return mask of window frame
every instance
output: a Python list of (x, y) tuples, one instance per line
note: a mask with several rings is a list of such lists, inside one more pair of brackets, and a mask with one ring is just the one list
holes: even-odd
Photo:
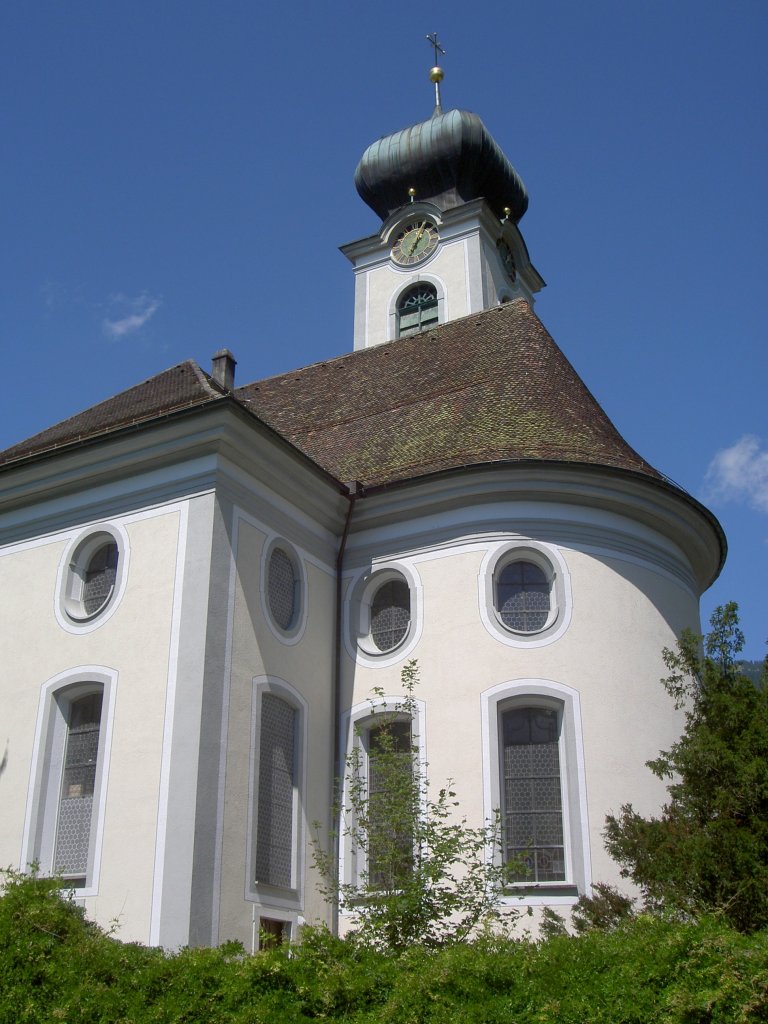
[[(440, 322), (440, 302), (438, 290), (435, 284), (428, 280), (418, 280), (408, 285), (398, 293), (395, 304), (396, 338), (412, 337), (438, 326)], [(424, 304), (418, 306), (418, 326), (403, 333), (402, 326), (403, 315), (405, 311), (403, 305), (405, 298), (420, 289), (429, 290), (434, 293), (434, 302), (430, 302), (426, 308), (430, 309), (434, 308), (435, 313), (434, 320), (430, 319), (426, 325), (422, 324), (422, 312)]]
[(29, 870), (29, 865), (36, 862), (44, 875), (54, 875), (54, 863), (66, 747), (69, 730), (69, 711), (72, 703), (82, 697), (101, 691), (102, 703), (87, 864), (84, 886), (72, 887), (78, 898), (97, 895), (99, 884), (117, 682), (117, 671), (101, 666), (87, 666), (60, 674), (42, 685), (37, 718), (20, 865), (21, 870)]
[[(125, 530), (116, 524), (104, 522), (90, 526), (72, 538), (64, 551), (59, 565), (56, 588), (57, 598), (55, 610), (58, 622), (66, 631), (76, 633), (87, 633), (99, 627), (115, 613), (121, 601), (126, 588), (130, 548)], [(95, 555), (108, 543), (113, 543), (117, 550), (117, 563), (114, 583), (108, 596), (94, 612), (86, 612), (84, 604), (85, 573)]]
[[(346, 628), (344, 632), (348, 652), (352, 658), (372, 667), (385, 667), (402, 660), (409, 655), (417, 643), (421, 633), (422, 621), (421, 582), (413, 566), (400, 562), (381, 563), (359, 574), (348, 589), (348, 597), (345, 603)], [(385, 651), (380, 650), (373, 641), (371, 634), (371, 611), (374, 598), (381, 587), (392, 580), (403, 580), (408, 587), (410, 602), (410, 618), (408, 628), (400, 643)]]
[[(483, 560), (478, 577), (481, 620), (490, 634), (508, 646), (528, 648), (546, 646), (561, 638), (570, 624), (572, 613), (572, 603), (570, 574), (561, 552), (553, 545), (525, 539), (505, 541), (488, 550)], [(549, 582), (550, 606), (547, 620), (541, 628), (531, 631), (514, 630), (503, 622), (497, 604), (497, 583), (500, 573), (508, 566), (516, 562), (528, 562), (543, 570)]]
[(580, 895), (591, 895), (591, 865), (580, 703), (578, 690), (549, 679), (530, 678), (509, 681), (490, 688), (481, 694), (483, 759), (483, 780), (485, 816), (490, 819), (497, 810), (501, 813), (503, 826), (503, 777), (502, 713), (514, 707), (539, 707), (558, 710), (560, 717), (559, 751), (565, 870), (566, 877), (563, 881), (539, 883), (524, 881), (507, 883), (502, 900), (503, 904), (544, 905), (573, 905)]
[[(289, 645), (296, 644), (301, 640), (306, 626), (308, 599), (307, 577), (304, 559), (296, 547), (282, 537), (273, 534), (264, 544), (260, 570), (260, 590), (261, 602), (265, 620), (271, 632), (283, 643)], [(290, 627), (284, 628), (276, 621), (271, 606), (269, 594), (269, 574), (272, 557), (275, 550), (280, 550), (291, 562), (294, 572), (294, 612)]]
[[(303, 906), (305, 877), (306, 816), (305, 811), (308, 703), (298, 690), (283, 679), (273, 676), (259, 676), (253, 678), (250, 732), (250, 759), (249, 770), (245, 899), (258, 905), (262, 917), (275, 917), (273, 911), (300, 910)], [(281, 699), (294, 709), (294, 776), (291, 887), (285, 888), (258, 881), (256, 877), (259, 799), (262, 716), (262, 701), (265, 694)], [(296, 923), (296, 918), (289, 915), (284, 920)]]
[[(401, 296), (412, 287), (421, 284), (428, 284), (436, 289), (438, 317), (435, 327), (444, 324), (449, 318), (448, 300), (445, 282), (435, 274), (423, 273), (410, 273), (406, 281), (392, 293), (387, 310), (386, 338), (390, 341), (396, 340), (400, 337), (398, 309)], [(398, 273), (407, 272), (410, 268), (395, 267)], [(415, 336), (415, 333), (403, 336), (406, 338)]]
[[(358, 766), (367, 788), (370, 768), (370, 732), (381, 724), (381, 716), (393, 714), (398, 721), (408, 721), (408, 716), (397, 711), (404, 699), (402, 694), (377, 696), (354, 706), (342, 716), (342, 735), (346, 736), (344, 760), (337, 768), (338, 775), (343, 781), (341, 801), (346, 814), (351, 814), (348, 790), (347, 759), (353, 750), (357, 750), (359, 754)], [(365, 853), (355, 847), (351, 836), (343, 835), (339, 844), (339, 878), (348, 883), (357, 882), (363, 870), (368, 867)], [(426, 705), (423, 699), (412, 698), (414, 713), (411, 719), (411, 740), (422, 776), (426, 776), (427, 762), (426, 737)], [(344, 910), (343, 902), (339, 909)]]

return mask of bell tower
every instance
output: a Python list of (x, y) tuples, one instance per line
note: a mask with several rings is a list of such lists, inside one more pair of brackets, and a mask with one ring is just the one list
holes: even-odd
[[(365, 150), (355, 172), (356, 191), (383, 221), (378, 233), (341, 247), (355, 271), (355, 307), (354, 348), (359, 349), (388, 342), (523, 296), (531, 303), (544, 282), (532, 264), (518, 224), (528, 206), (528, 196), (520, 177), (477, 115), (457, 108), (443, 113), (439, 92), (445, 72), (436, 64), (428, 73), (435, 87), (435, 108), (429, 119), (380, 139)], [(427, 37), (437, 52), (443, 53), (435, 37)]]

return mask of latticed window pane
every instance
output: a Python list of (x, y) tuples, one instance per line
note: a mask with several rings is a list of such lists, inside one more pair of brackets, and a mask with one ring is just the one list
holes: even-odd
[(371, 638), (375, 646), (381, 651), (388, 651), (400, 644), (407, 634), (410, 623), (410, 591), (406, 581), (399, 579), (386, 581), (377, 589), (371, 604)]
[(56, 835), (54, 862), (54, 871), (66, 876), (85, 876), (87, 871), (98, 754), (102, 701), (102, 692), (81, 697), (69, 705), (68, 723)]
[(502, 728), (505, 860), (513, 865), (512, 881), (552, 882), (565, 880), (564, 842), (559, 752), (559, 715), (555, 709), (529, 707), (512, 709), (502, 714)]
[(534, 563), (522, 561), (515, 561), (505, 566), (498, 575), (496, 585), (497, 610), (502, 621), (508, 628), (521, 632), (531, 632), (541, 629), (546, 625), (550, 612), (550, 584), (544, 571)]
[(397, 888), (399, 879), (412, 868), (413, 860), (412, 818), (416, 796), (413, 785), (413, 753), (410, 721), (394, 720), (372, 729), (368, 732), (368, 867), (369, 881), (374, 887)]
[(83, 583), (82, 600), (85, 613), (89, 615), (94, 614), (107, 602), (115, 586), (118, 558), (118, 549), (116, 543), (110, 541), (100, 546), (89, 561), (83, 576)]
[(398, 335), (401, 337), (422, 331), (438, 323), (438, 301), (436, 289), (433, 285), (426, 283), (419, 283), (404, 293), (399, 300), (397, 309), (398, 321)]
[(296, 710), (285, 701), (271, 694), (266, 693), (262, 695), (261, 714), (256, 854), (256, 881), (282, 888), (292, 888), (293, 841), (295, 812), (294, 797)]
[(296, 609), (296, 577), (293, 562), (281, 548), (275, 548), (270, 557), (268, 573), (268, 597), (269, 607), (273, 617), (278, 626), (283, 629), (288, 629), (293, 622)]

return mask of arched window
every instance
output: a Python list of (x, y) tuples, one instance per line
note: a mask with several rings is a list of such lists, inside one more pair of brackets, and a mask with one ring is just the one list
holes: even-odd
[(402, 337), (424, 331), (438, 324), (438, 298), (435, 286), (427, 282), (419, 282), (403, 292), (397, 303), (397, 336)]
[(296, 738), (298, 711), (287, 701), (269, 692), (263, 692), (261, 700), (255, 866), (255, 882), (287, 890), (295, 888), (294, 869), (294, 851), (296, 824)]
[(77, 887), (85, 887), (88, 867), (92, 828), (94, 796), (96, 785), (103, 692), (99, 689), (65, 704), (63, 710), (66, 717), (66, 733), (64, 741), (64, 760), (57, 816), (53, 870)]
[(556, 708), (537, 706), (516, 706), (502, 712), (500, 719), (502, 757), (501, 770), (504, 848), (504, 860), (511, 867), (510, 881), (536, 884), (561, 882), (566, 879), (559, 745), (561, 724), (561, 716)]
[(98, 888), (106, 798), (107, 776), (117, 675), (113, 670), (91, 666), (86, 671), (61, 674), (43, 685), (35, 743), (38, 754), (22, 852), (22, 865), (37, 862), (42, 873), (59, 875), (80, 895), (96, 895)]
[(579, 895), (588, 894), (591, 870), (579, 691), (553, 680), (534, 678), (512, 680), (496, 685), (480, 695), (483, 712), (483, 740), (486, 781), (486, 814), (501, 812), (502, 840), (501, 857), (509, 872), (504, 902), (514, 903), (521, 899), (529, 905), (574, 903)]
[(409, 828), (413, 811), (412, 804), (417, 795), (414, 790), (412, 724), (410, 720), (393, 719), (379, 725), (372, 725), (366, 732), (368, 770), (367, 786), (368, 804), (367, 808), (368, 876), (369, 883), (376, 888), (397, 889), (399, 881), (411, 872), (413, 864), (413, 836)]

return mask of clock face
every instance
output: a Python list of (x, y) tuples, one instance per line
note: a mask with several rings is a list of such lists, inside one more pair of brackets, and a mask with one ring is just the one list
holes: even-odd
[(396, 263), (402, 266), (409, 266), (420, 262), (432, 254), (436, 249), (439, 238), (435, 224), (425, 219), (407, 224), (399, 233), (392, 247), (391, 256)]
[(500, 241), (498, 245), (498, 250), (505, 270), (512, 283), (516, 278), (516, 269), (514, 256), (510, 248), (504, 241)]

